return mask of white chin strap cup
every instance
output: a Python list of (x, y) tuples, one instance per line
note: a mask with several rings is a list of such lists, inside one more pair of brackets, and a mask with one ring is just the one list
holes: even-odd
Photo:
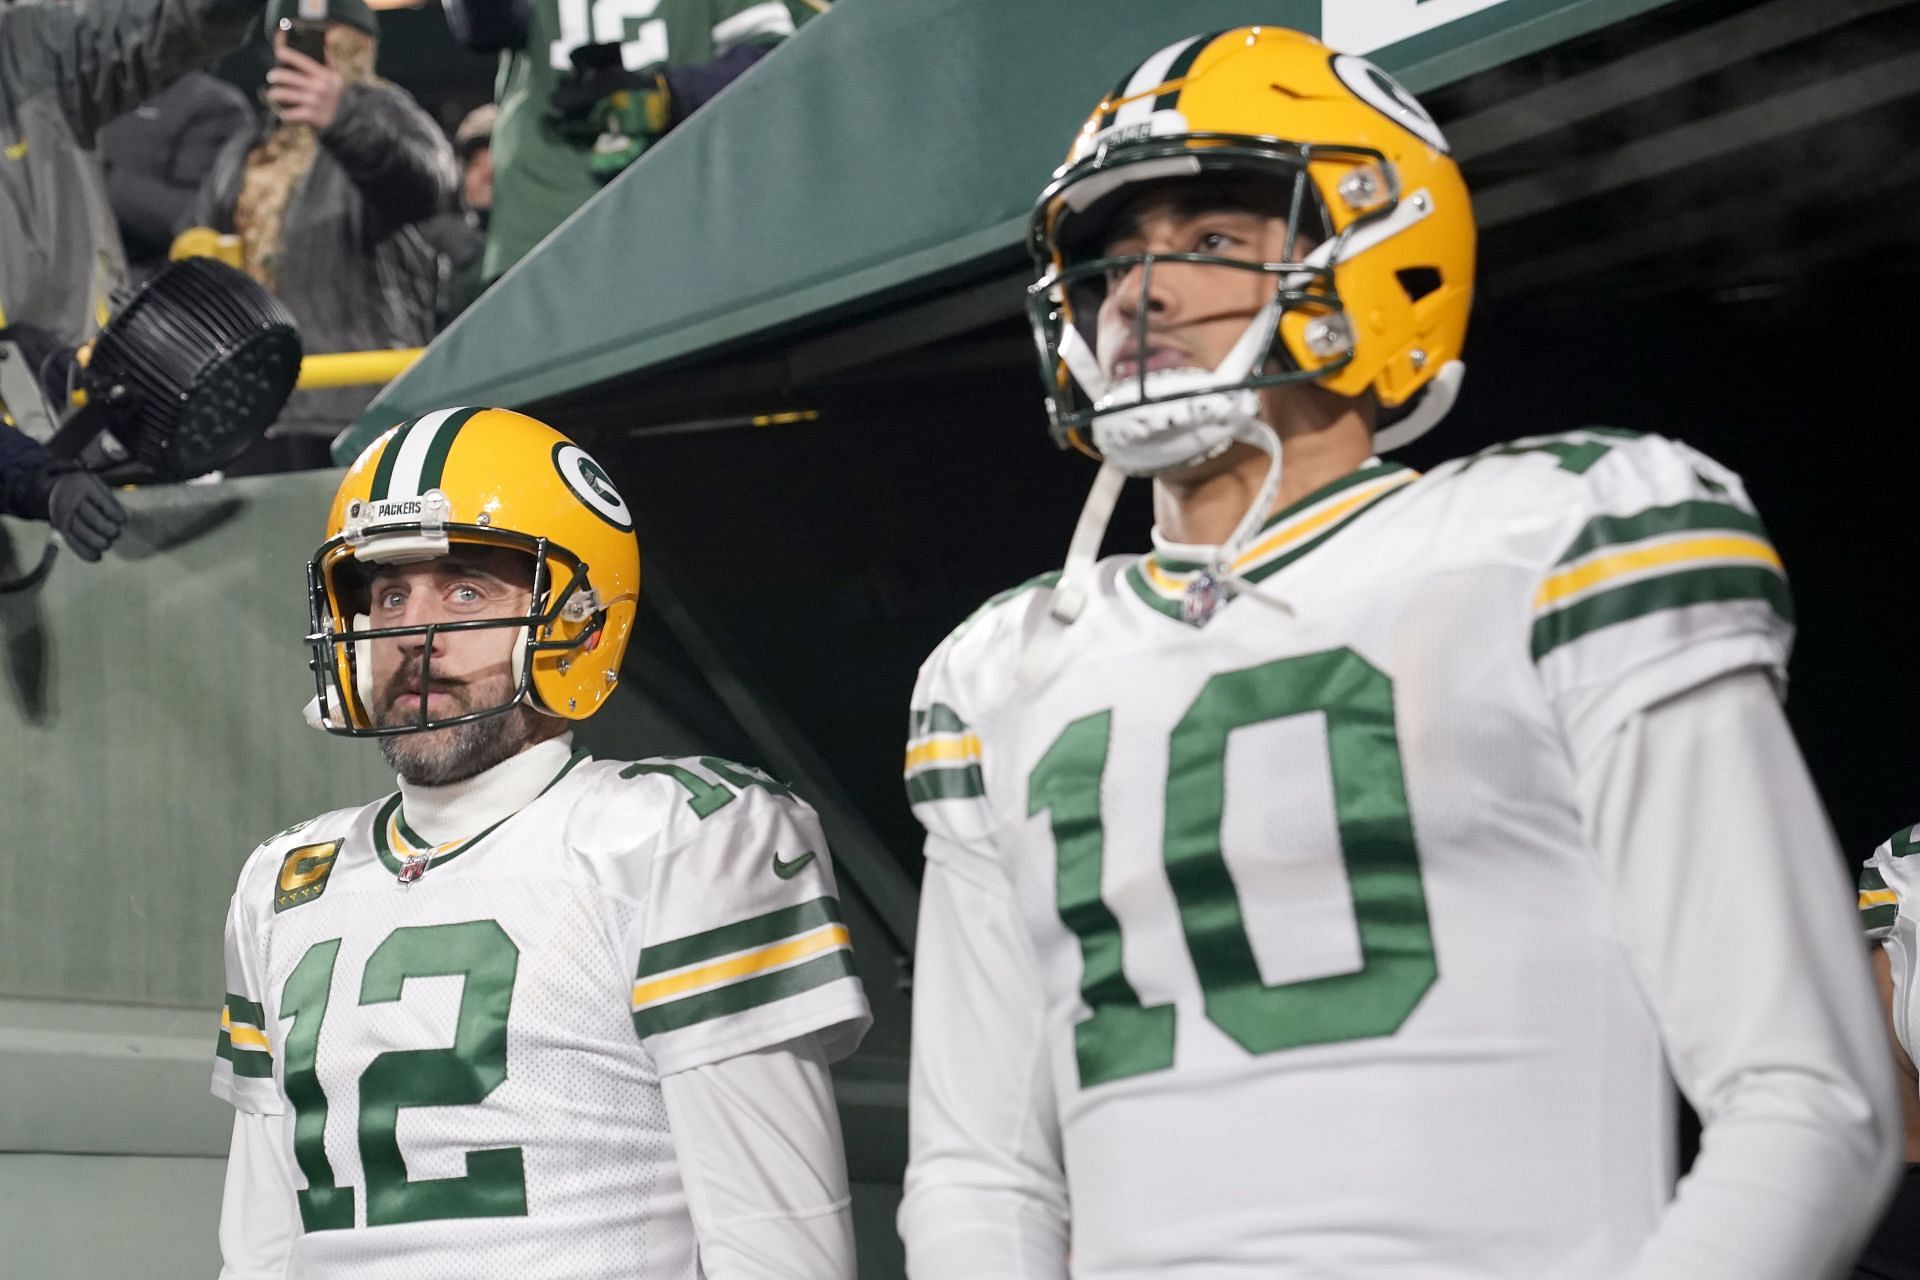
[(1465, 372), (1463, 361), (1453, 360), (1445, 363), (1428, 383), (1418, 405), (1400, 421), (1376, 431), (1374, 439), (1375, 452), (1384, 453), (1403, 447), (1424, 435), (1440, 422), (1456, 402)]

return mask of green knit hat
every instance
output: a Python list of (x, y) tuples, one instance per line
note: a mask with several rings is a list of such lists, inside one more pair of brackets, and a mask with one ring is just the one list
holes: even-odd
[[(357, 28), (377, 38), (378, 30), (375, 14), (365, 0), (324, 0), (325, 21), (340, 23)], [(301, 16), (298, 0), (268, 0), (265, 15), (265, 28), (270, 41), (282, 18), (297, 18)]]

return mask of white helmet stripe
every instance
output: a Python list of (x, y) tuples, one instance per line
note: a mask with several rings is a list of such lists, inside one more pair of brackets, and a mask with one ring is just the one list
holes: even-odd
[(464, 407), (456, 406), (424, 414), (401, 439), (397, 456), (385, 497), (391, 499), (419, 496), (422, 468), (441, 430), (452, 416), (465, 413)]
[[(1214, 37), (1210, 34), (1182, 40), (1159, 51), (1143, 62), (1130, 80), (1121, 96), (1127, 98), (1142, 95), (1166, 81), (1169, 70), (1191, 46), (1204, 43)], [(1142, 96), (1120, 108), (1114, 119), (1114, 125), (1122, 127), (1146, 121), (1154, 109), (1155, 97)]]

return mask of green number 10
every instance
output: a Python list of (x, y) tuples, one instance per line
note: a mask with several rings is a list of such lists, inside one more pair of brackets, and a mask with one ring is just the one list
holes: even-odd
[[(1393, 1034), (1405, 1021), (1438, 975), (1394, 723), (1391, 680), (1357, 654), (1344, 648), (1214, 675), (1170, 735), (1162, 852), (1209, 1021), (1253, 1054)], [(1268, 986), (1258, 972), (1240, 901), (1222, 851), (1226, 749), (1233, 730), (1316, 711), (1325, 717), (1338, 834), (1363, 958), (1358, 971)], [(1028, 813), (1048, 812), (1057, 854), (1056, 900), (1063, 923), (1078, 937), (1083, 959), (1082, 996), (1093, 1014), (1076, 1028), (1076, 1055), (1082, 1088), (1167, 1068), (1174, 1062), (1175, 1025), (1172, 1005), (1144, 1006), (1123, 971), (1119, 923), (1099, 894), (1105, 840), (1099, 803), (1113, 713), (1103, 711), (1069, 723), (1030, 774)]]

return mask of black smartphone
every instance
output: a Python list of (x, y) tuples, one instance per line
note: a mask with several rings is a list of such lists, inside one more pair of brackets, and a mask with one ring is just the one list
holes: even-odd
[(286, 34), (288, 47), (317, 62), (326, 63), (325, 39), (326, 24), (322, 22), (311, 22), (288, 18), (280, 18), (279, 29)]

